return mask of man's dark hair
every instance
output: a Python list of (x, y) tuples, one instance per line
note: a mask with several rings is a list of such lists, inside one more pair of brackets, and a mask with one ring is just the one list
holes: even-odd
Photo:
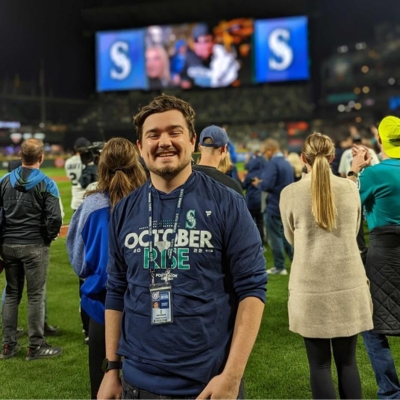
[(30, 166), (40, 161), (41, 157), (44, 152), (44, 145), (42, 141), (34, 138), (31, 138), (24, 141), (21, 146), (20, 155), (22, 164)]
[(143, 130), (143, 125), (145, 121), (150, 115), (164, 112), (172, 110), (176, 110), (181, 112), (186, 121), (189, 132), (190, 139), (194, 138), (196, 134), (194, 124), (195, 113), (190, 104), (174, 96), (162, 94), (151, 101), (151, 103), (141, 108), (134, 118), (134, 123), (138, 139), (140, 143), (142, 142)]

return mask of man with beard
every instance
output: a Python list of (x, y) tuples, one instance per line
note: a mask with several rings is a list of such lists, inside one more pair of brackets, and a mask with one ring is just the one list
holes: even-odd
[[(202, 173), (192, 170), (191, 159), (195, 144), (194, 112), (189, 104), (173, 96), (161, 95), (140, 110), (134, 119), (138, 138), (137, 144), (150, 174), (150, 179), (141, 187), (117, 204), (112, 214), (110, 224), (110, 248), (105, 319), (106, 323), (106, 347), (105, 374), (98, 396), (102, 399), (121, 398), (243, 398), (244, 394), (242, 379), (246, 364), (258, 332), (264, 307), (267, 276), (260, 237), (242, 196), (221, 185)], [(123, 379), (121, 383), (119, 370), (122, 366)]]

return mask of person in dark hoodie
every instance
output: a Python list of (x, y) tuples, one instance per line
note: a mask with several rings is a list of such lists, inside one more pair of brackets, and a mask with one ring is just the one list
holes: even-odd
[(264, 233), (264, 227), (262, 210), (262, 189), (252, 184), (254, 178), (260, 177), (267, 161), (260, 151), (257, 151), (250, 155), (244, 167), (247, 173), (242, 184), (243, 189), (246, 190), (246, 203), (250, 213), (259, 231), (263, 243), (265, 242)]
[(2, 333), (2, 347), (0, 355), (0, 359), (8, 359), (13, 357), (21, 350), (16, 338), (17, 329), (18, 307), (22, 296), (23, 288), (21, 284), (25, 277), (27, 281), (28, 311), (28, 326), (29, 344), (26, 361), (56, 356), (61, 353), (61, 348), (53, 347), (46, 343), (44, 336), (44, 302), (46, 287), (46, 279), (49, 260), (49, 248), (51, 243), (58, 235), (62, 222), (62, 214), (60, 205), (59, 192), (55, 182), (42, 173), (39, 168), (44, 159), (44, 146), (42, 141), (33, 138), (22, 142), (20, 154), (22, 165), (3, 177), (0, 182), (0, 208), (2, 208), (2, 220), (0, 229), (1, 237), (0, 253), (5, 265), (6, 282), (6, 296), (2, 311), (3, 328)]

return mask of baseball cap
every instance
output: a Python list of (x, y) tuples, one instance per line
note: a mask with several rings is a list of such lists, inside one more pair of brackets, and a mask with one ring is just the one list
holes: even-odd
[(76, 150), (77, 149), (90, 146), (91, 144), (91, 142), (87, 139), (83, 137), (79, 137), (81, 138), (76, 139), (74, 146)]
[(388, 116), (383, 118), (378, 127), (378, 132), (382, 142), (382, 146), (385, 152), (389, 157), (394, 158), (400, 158), (400, 119), (396, 117), (392, 116)]
[[(202, 130), (200, 134), (199, 144), (202, 146), (207, 147), (211, 147), (218, 148), (223, 146), (227, 144), (229, 140), (226, 132), (220, 127), (213, 125), (211, 125)], [(214, 143), (204, 143), (204, 142), (206, 138), (211, 138), (213, 142)]]
[(212, 35), (213, 33), (212, 31), (207, 24), (198, 24), (193, 28), (192, 32), (192, 36), (195, 41), (196, 41), (202, 36)]

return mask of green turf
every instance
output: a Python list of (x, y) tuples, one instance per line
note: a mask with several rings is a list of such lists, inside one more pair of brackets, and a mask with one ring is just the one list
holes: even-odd
[[(51, 345), (60, 345), (63, 349), (63, 355), (53, 359), (28, 362), (24, 360), (24, 351), (12, 360), (0, 360), (0, 398), (9, 399), (80, 399), (89, 398), (90, 394), (87, 361), (87, 347), (83, 343), (83, 338), (78, 310), (78, 281), (69, 264), (65, 246), (65, 238), (58, 238), (52, 245), (47, 292), (48, 318), (50, 323), (61, 326), (62, 336), (49, 338)], [(308, 373), (308, 366), (302, 338), (288, 330), (287, 304), (287, 294), (288, 276), (269, 276), (267, 302), (259, 335), (248, 364), (245, 375), (247, 398), (260, 399), (306, 399), (311, 397)], [(360, 337), (357, 357), (362, 382), (364, 398), (376, 398), (376, 382)], [(58, 182), (67, 216), (64, 221), (68, 222), (71, 214), (69, 210), (70, 194), (69, 182)], [(24, 295), (20, 308), (19, 322), (22, 327), (27, 330), (26, 313), (26, 296)], [(395, 361), (399, 364), (400, 342), (395, 338), (390, 340)], [(272, 266), (270, 250), (266, 254), (268, 267)], [(27, 346), (26, 334), (20, 341), (23, 348)], [(4, 283), (4, 272), (0, 277), (0, 288)], [(52, 171), (44, 171), (53, 177)]]

